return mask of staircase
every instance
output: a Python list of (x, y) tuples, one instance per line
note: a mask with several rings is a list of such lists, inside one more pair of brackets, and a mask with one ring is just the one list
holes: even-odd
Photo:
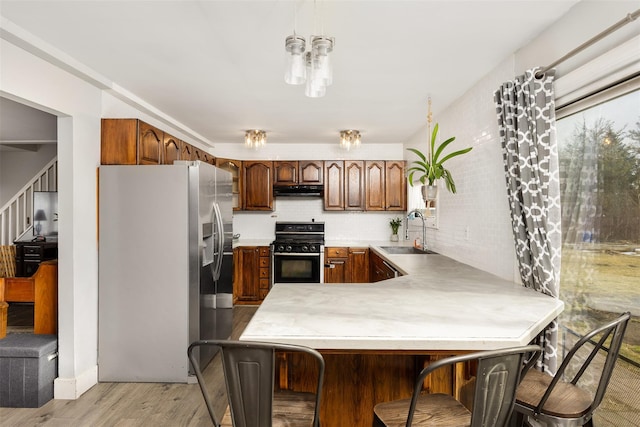
[(57, 191), (57, 157), (55, 157), (45, 166), (10, 200), (0, 209), (0, 245), (9, 245), (26, 231), (32, 227), (31, 214), (32, 216), (33, 191)]

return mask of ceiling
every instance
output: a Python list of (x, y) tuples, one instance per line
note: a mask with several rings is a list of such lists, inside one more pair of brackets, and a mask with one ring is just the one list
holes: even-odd
[[(265, 129), (271, 143), (336, 143), (341, 129), (360, 129), (364, 143), (393, 143), (406, 141), (426, 122), (428, 96), (432, 97), (434, 117), (487, 73), (567, 12), (579, 0), (512, 0), (334, 1), (238, 1), (93, 1), (14, 1), (0, 0), (0, 15), (38, 37), (160, 110), (213, 143), (242, 142), (245, 129)], [(303, 87), (286, 85), (283, 79), (285, 58), (284, 39), (295, 30), (300, 35), (323, 34), (336, 37), (333, 55), (334, 81), (324, 98), (305, 98)]]

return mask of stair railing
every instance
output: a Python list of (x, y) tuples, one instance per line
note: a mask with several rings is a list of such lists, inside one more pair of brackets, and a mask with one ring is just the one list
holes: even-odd
[(33, 191), (57, 191), (57, 157), (55, 157), (46, 165), (20, 190), (0, 209), (0, 245), (9, 245), (26, 231), (33, 226), (31, 217), (32, 213)]

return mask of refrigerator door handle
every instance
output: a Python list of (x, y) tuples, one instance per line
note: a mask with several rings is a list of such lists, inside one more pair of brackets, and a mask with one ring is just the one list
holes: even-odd
[(213, 204), (216, 224), (217, 229), (218, 229), (216, 246), (217, 246), (216, 250), (217, 258), (215, 261), (215, 265), (213, 273), (213, 277), (216, 282), (220, 277), (223, 259), (224, 232), (223, 227), (222, 216), (218, 202)]

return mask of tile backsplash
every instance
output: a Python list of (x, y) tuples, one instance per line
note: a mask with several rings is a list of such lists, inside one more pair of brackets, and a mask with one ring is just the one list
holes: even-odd
[[(234, 212), (234, 233), (240, 233), (242, 239), (274, 240), (274, 225), (276, 221), (310, 221), (325, 222), (325, 241), (388, 241), (391, 234), (389, 220), (396, 217), (403, 217), (404, 212), (345, 212), (323, 211), (323, 199), (302, 197), (288, 198), (275, 198), (273, 212)], [(398, 234), (404, 233), (402, 226)]]

